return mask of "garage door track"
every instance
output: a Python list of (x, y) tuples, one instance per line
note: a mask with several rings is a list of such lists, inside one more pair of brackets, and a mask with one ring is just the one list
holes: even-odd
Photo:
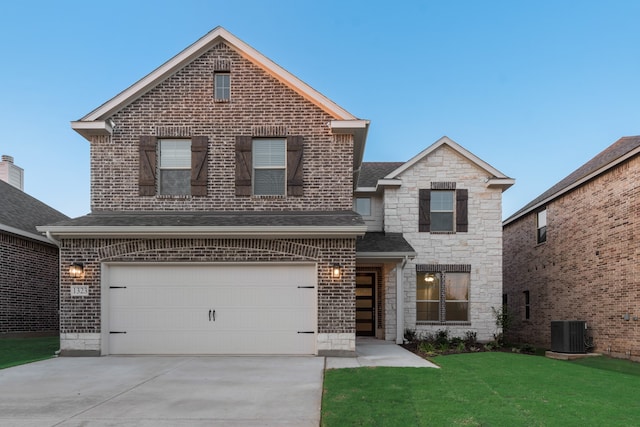
[(319, 426), (324, 357), (119, 357), (111, 356), (91, 358), (58, 358), (16, 367), (0, 371), (0, 425), (15, 426), (211, 426)]

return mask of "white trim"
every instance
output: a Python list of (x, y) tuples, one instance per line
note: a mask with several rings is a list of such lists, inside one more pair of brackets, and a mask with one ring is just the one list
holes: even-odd
[(124, 226), (119, 227), (109, 226), (52, 226), (38, 227), (38, 231), (45, 231), (60, 237), (88, 237), (92, 236), (127, 237), (150, 237), (154, 236), (161, 237), (176, 237), (199, 236), (218, 237), (216, 236), (253, 237), (321, 237), (325, 238), (338, 237), (352, 237), (363, 236), (367, 230), (366, 224), (356, 226), (263, 226), (265, 227), (245, 226), (226, 227), (204, 226)]
[(510, 179), (501, 172), (479, 158), (446, 136), (444, 136), (398, 168), (383, 178), (384, 180), (396, 178), (400, 174), (411, 167), (443, 145), (446, 145), (482, 169), (493, 175), (488, 179)]
[[(224, 42), (245, 58), (263, 69), (274, 77), (329, 114), (337, 119), (360, 122), (357, 118), (317, 91), (293, 75), (223, 28), (218, 26), (201, 38), (153, 71), (111, 99), (76, 122), (72, 122), (72, 128), (85, 136), (81, 131), (83, 127), (78, 123), (91, 122), (105, 120), (149, 91), (195, 59), (220, 42)], [(358, 127), (363, 127), (359, 123)]]
[(507, 225), (547, 204), (552, 201), (593, 179), (599, 175), (606, 172), (610, 169), (624, 162), (630, 158), (640, 153), (640, 147), (635, 149), (616, 159), (570, 185), (560, 190), (525, 210), (516, 216), (509, 218), (503, 222), (503, 226)]
[(56, 241), (37, 234), (28, 232), (14, 227), (9, 226), (5, 224), (0, 224), (0, 231), (5, 231), (9, 233), (13, 234), (29, 239), (34, 240), (51, 245), (58, 246)]
[(72, 129), (73, 129), (84, 137), (88, 139), (92, 136), (98, 135), (99, 136), (103, 136), (112, 135), (113, 129), (111, 125), (105, 121), (94, 121), (90, 122), (82, 121), (72, 121), (71, 124)]
[(389, 260), (393, 260), (411, 258), (415, 258), (418, 254), (415, 252), (356, 252), (356, 259), (361, 262), (363, 259), (380, 260), (384, 259)]
[(397, 263), (396, 270), (396, 344), (403, 344), (404, 340), (404, 293), (403, 278), (404, 268), (407, 262), (406, 256), (401, 262)]

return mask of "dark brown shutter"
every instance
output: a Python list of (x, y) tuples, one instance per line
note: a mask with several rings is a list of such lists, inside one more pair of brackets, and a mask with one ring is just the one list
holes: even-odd
[(289, 136), (287, 139), (287, 194), (290, 196), (303, 196), (303, 136)]
[(427, 189), (419, 189), (419, 232), (430, 232), (430, 194), (431, 190)]
[(156, 194), (156, 176), (157, 138), (154, 136), (141, 136), (139, 143), (139, 195), (144, 196), (152, 196)]
[(192, 165), (191, 170), (191, 196), (207, 196), (208, 163), (207, 153), (208, 143), (208, 138), (205, 136), (197, 136), (191, 138), (191, 161)]
[(236, 136), (236, 170), (235, 177), (236, 195), (243, 196), (250, 196), (252, 193), (252, 136)]
[(457, 189), (456, 192), (456, 232), (468, 232), (468, 189)]

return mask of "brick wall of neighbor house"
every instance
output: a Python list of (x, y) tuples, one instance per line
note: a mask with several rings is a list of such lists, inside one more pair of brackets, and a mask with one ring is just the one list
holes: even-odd
[(57, 331), (59, 326), (58, 317), (58, 248), (48, 245), (25, 239), (9, 233), (0, 233), (0, 309), (0, 334), (47, 332)]
[[(333, 136), (327, 124), (333, 118), (224, 44), (220, 43), (112, 117), (116, 125), (112, 137), (95, 137), (91, 143), (92, 211), (113, 210), (179, 210), (183, 211), (196, 210), (240, 211), (245, 210), (352, 210), (352, 177), (353, 141), (350, 135)], [(208, 150), (208, 195), (178, 198), (140, 197), (138, 193), (138, 142), (141, 135), (163, 137), (207, 136), (209, 141)], [(235, 136), (281, 136), (299, 135), (304, 138), (303, 170), (304, 174), (303, 195), (295, 197), (263, 197), (235, 196)], [(230, 63), (231, 97), (230, 102), (213, 102), (213, 71), (219, 62)]]
[[(163, 239), (159, 240), (99, 239), (66, 239), (61, 241), (62, 253), (61, 265), (65, 266), (79, 260), (86, 266), (84, 279), (72, 279), (62, 267), (60, 296), (61, 294), (61, 350), (99, 350), (101, 325), (101, 287), (100, 282), (101, 262), (261, 262), (306, 262), (313, 261), (318, 263), (318, 350), (355, 351), (355, 296), (353, 290), (355, 278), (355, 267), (355, 239), (293, 239), (271, 240), (247, 239)], [(70, 290), (71, 284), (85, 284), (90, 286), (90, 295), (86, 297), (71, 297)], [(341, 279), (331, 278), (330, 267), (336, 263), (345, 266)]]
[[(508, 301), (508, 309), (515, 317), (510, 339), (550, 348), (550, 322), (554, 320), (583, 320), (587, 322), (589, 333), (594, 338), (595, 352), (609, 352), (615, 356), (640, 359), (640, 246), (638, 242), (640, 234), (640, 156), (632, 159), (547, 205), (547, 243), (536, 244), (536, 221), (535, 212), (504, 226), (504, 286)], [(524, 320), (524, 291), (530, 291), (530, 320)], [(624, 313), (629, 313), (629, 321), (623, 320)]]
[[(501, 190), (487, 188), (486, 182), (487, 174), (446, 146), (442, 146), (418, 163), (401, 174), (402, 185), (398, 188), (386, 188), (385, 193), (385, 230), (389, 232), (401, 232), (418, 254), (416, 258), (408, 261), (404, 269), (405, 315), (405, 328), (426, 332), (448, 329), (452, 336), (463, 336), (466, 331), (476, 331), (478, 340), (491, 341), (496, 330), (492, 307), (499, 308), (501, 304), (502, 284), (502, 269)], [(416, 264), (471, 264), (470, 322), (438, 324), (416, 324)], [(418, 189), (429, 189), (431, 182), (456, 182), (456, 189), (468, 189), (468, 232), (441, 234), (418, 231), (419, 212), (418, 201)]]

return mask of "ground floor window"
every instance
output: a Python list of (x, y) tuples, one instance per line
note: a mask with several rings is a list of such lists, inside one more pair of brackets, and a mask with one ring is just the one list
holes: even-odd
[(416, 273), (417, 280), (416, 287), (416, 322), (469, 322), (470, 269), (470, 265), (418, 265)]

